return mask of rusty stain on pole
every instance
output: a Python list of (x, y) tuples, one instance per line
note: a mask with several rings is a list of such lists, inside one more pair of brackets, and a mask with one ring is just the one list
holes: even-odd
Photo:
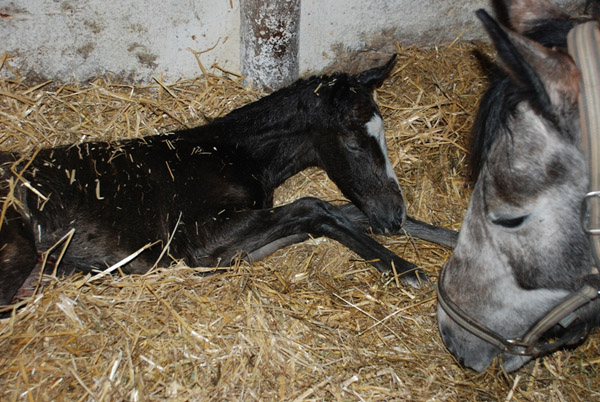
[(247, 82), (266, 91), (276, 90), (293, 82), (298, 78), (299, 72), (298, 52), (299, 46), (300, 6), (300, 0), (241, 0), (240, 4), (241, 18), (241, 64), (242, 74), (246, 76)]

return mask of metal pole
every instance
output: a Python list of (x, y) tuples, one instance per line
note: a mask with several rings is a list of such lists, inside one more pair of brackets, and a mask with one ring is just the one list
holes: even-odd
[(293, 82), (298, 78), (299, 72), (298, 54), (299, 44), (300, 0), (240, 0), (241, 24), (240, 30), (241, 40), (241, 64), (242, 74), (246, 76), (246, 82), (266, 91), (276, 90)]

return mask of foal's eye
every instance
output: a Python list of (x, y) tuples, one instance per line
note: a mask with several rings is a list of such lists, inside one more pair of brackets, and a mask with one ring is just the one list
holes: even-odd
[(525, 216), (511, 217), (500, 217), (492, 220), (492, 223), (507, 228), (516, 228), (522, 225), (528, 217), (528, 215), (523, 215)]
[(352, 152), (360, 152), (362, 149), (360, 145), (357, 141), (353, 140), (348, 140), (344, 143), (347, 149)]

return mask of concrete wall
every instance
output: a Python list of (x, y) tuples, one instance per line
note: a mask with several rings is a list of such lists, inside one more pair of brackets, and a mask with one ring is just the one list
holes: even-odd
[(483, 33), (473, 12), (489, 4), (487, 0), (382, 0), (359, 1), (333, 0), (303, 0), (302, 5), (300, 53), (302, 69), (318, 71), (339, 60), (343, 62), (359, 62), (369, 52), (393, 52), (396, 40), (403, 44), (418, 44), (429, 45), (447, 43), (462, 35), (466, 39), (482, 38)]
[(212, 50), (199, 56), (202, 62), (208, 69), (215, 61), (224, 67), (239, 71), (240, 42), (239, 37), (239, 12), (238, 1), (218, 0), (28, 0), (6, 1), (0, 0), (0, 39), (0, 52), (6, 51), (15, 57), (13, 64), (22, 68), (25, 73), (56, 80), (67, 81), (74, 76), (81, 81), (111, 71), (130, 81), (151, 79), (152, 75), (164, 74), (166, 79), (172, 80), (199, 75), (200, 71), (196, 58), (190, 50), (201, 51), (216, 47)]
[[(128, 81), (147, 81), (162, 74), (167, 81), (196, 76), (201, 73), (194, 52), (207, 51), (197, 56), (206, 68), (215, 63), (233, 72), (240, 72), (240, 0), (72, 0), (0, 0), (0, 52), (8, 52), (13, 58), (11, 63), (33, 78), (68, 81), (72, 76), (82, 81), (111, 71)], [(329, 67), (352, 69), (350, 64), (364, 61), (367, 65), (374, 52), (388, 53), (393, 51), (395, 42), (426, 45), (446, 43), (460, 36), (465, 39), (482, 38), (482, 31), (473, 14), (476, 9), (488, 5), (486, 0), (301, 0), (299, 63), (300, 75), (321, 71)], [(584, 2), (572, 0), (555, 0), (559, 4)]]

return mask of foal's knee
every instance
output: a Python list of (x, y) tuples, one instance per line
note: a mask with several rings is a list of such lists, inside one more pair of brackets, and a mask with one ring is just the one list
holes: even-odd
[(309, 197), (304, 197), (294, 202), (295, 214), (302, 217), (304, 221), (308, 223), (313, 227), (330, 227), (338, 227), (336, 228), (344, 227), (348, 228), (353, 226), (352, 222), (343, 212), (339, 207), (317, 198)]
[(311, 197), (304, 197), (299, 199), (292, 204), (296, 210), (297, 213), (301, 213), (305, 216), (324, 217), (324, 216), (339, 215), (338, 208), (328, 202), (322, 200), (317, 198)]

